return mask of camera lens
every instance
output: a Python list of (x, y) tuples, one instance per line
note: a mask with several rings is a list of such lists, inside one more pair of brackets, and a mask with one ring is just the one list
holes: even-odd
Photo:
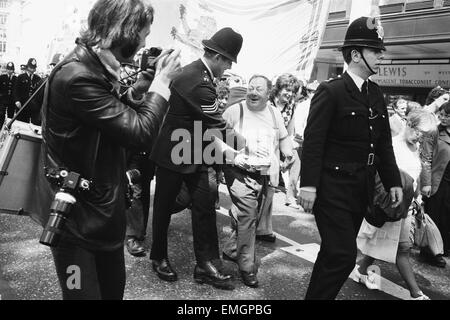
[(71, 209), (72, 205), (75, 204), (76, 200), (73, 196), (64, 192), (60, 192), (55, 195), (55, 199), (53, 201), (51, 205), (49, 219), (45, 228), (40, 238), (40, 243), (52, 247), (54, 247), (58, 245), (64, 226)]

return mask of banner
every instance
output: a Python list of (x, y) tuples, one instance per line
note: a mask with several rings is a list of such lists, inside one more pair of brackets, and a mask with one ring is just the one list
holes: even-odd
[(175, 47), (181, 47), (183, 65), (200, 57), (203, 53), (202, 40), (210, 38), (215, 32), (224, 27), (230, 27), (241, 34), (244, 39), (242, 49), (238, 57), (238, 63), (233, 65), (232, 72), (247, 78), (254, 74), (262, 74), (272, 79), (276, 76), (286, 72), (291, 73), (302, 79), (309, 79), (313, 66), (323, 35), (328, 17), (330, 0), (250, 0), (242, 1), (220, 0), (186, 0), (179, 3), (177, 13), (178, 18), (170, 30), (170, 35), (173, 39)]

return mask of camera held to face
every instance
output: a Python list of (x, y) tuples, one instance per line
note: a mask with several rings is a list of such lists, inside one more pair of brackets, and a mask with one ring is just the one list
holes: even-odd
[(149, 49), (145, 49), (142, 54), (140, 69), (143, 70), (151, 69), (155, 69), (154, 60), (161, 55), (162, 51), (162, 48), (156, 47), (152, 47)]

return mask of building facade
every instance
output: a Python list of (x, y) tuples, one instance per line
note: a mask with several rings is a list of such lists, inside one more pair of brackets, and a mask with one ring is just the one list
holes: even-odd
[[(385, 35), (384, 41), (387, 50), (384, 55), (384, 61), (377, 74), (372, 77), (382, 88), (388, 102), (400, 96), (423, 104), (430, 89), (438, 85), (446, 89), (450, 88), (450, 0), (432, 0), (428, 1), (408, 0), (370, 0), (371, 9), (370, 16), (380, 16)], [(336, 49), (342, 44), (350, 19), (352, 7), (352, 0), (332, 0), (328, 21), (322, 44), (316, 59), (312, 78), (322, 81), (342, 74), (344, 62), (341, 53)]]

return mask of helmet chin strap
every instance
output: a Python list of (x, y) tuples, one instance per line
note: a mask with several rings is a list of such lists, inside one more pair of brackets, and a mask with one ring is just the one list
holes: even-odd
[(369, 70), (371, 73), (371, 75), (374, 75), (378, 73), (376, 72), (370, 67), (365, 58), (362, 51), (363, 50), (359, 51), (366, 66)]

